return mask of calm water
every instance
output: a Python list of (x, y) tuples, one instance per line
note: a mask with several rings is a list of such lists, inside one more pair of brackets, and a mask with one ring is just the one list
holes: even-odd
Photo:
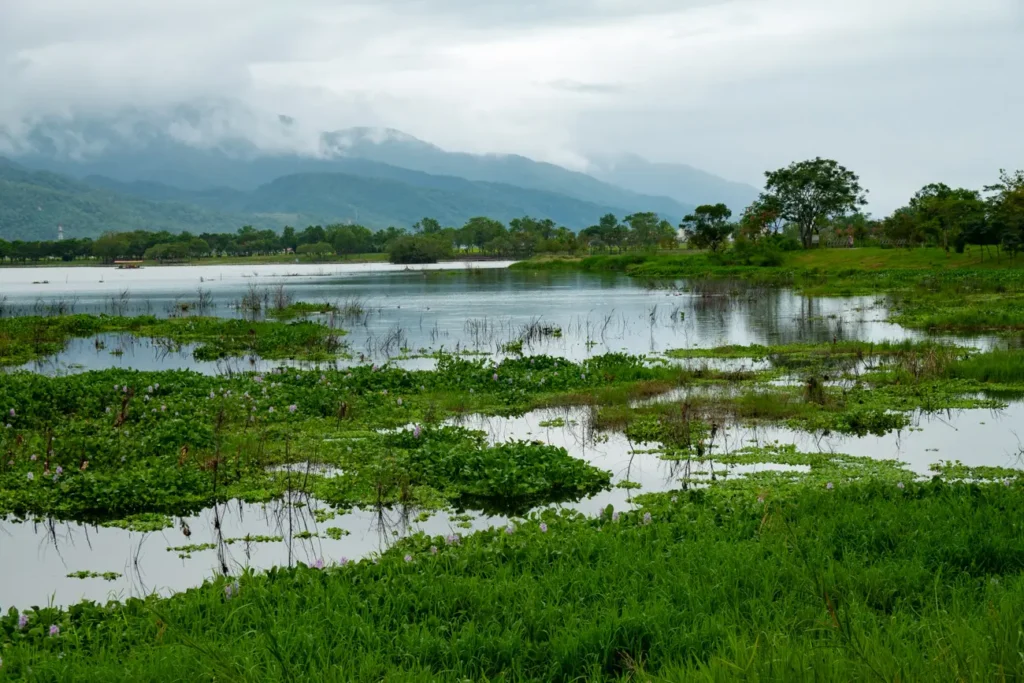
[[(253, 286), (261, 291), (282, 286), (291, 300), (339, 302), (360, 300), (368, 312), (346, 326), (352, 351), (378, 361), (400, 355), (398, 348), (497, 351), (534, 322), (560, 327), (563, 335), (526, 343), (524, 350), (578, 359), (610, 351), (655, 354), (674, 348), (847, 339), (886, 340), (921, 336), (886, 321), (885, 303), (873, 297), (810, 299), (785, 290), (745, 289), (726, 283), (653, 290), (625, 277), (570, 273), (528, 274), (503, 269), (506, 264), (486, 263), (452, 269), (382, 265), (170, 267), (127, 271), (92, 268), (0, 269), (0, 299), (4, 314), (54, 311), (168, 315), (203, 289), (213, 301), (208, 315), (238, 316), (237, 303)], [(355, 510), (318, 524), (312, 514), (322, 503), (251, 505), (234, 501), (177, 522), (173, 529), (146, 534), (77, 524), (0, 521), (0, 609), (114, 597), (183, 590), (224, 571), (356, 558), (384, 550), (397, 539), (419, 530), (436, 536), (507, 524), (506, 518), (474, 516), (467, 522), (442, 512), (424, 517), (415, 509)], [(793, 443), (805, 451), (823, 450), (904, 461), (923, 477), (937, 460), (959, 460), (972, 465), (1020, 466), (1024, 403), (999, 411), (976, 410), (917, 416), (916, 429), (881, 437), (818, 437), (779, 428), (727, 428), (719, 449), (727, 451), (758, 443)], [(516, 418), (468, 417), (461, 424), (485, 431), (493, 442), (521, 439), (541, 439), (613, 473), (613, 484), (627, 480), (642, 485), (638, 490), (615, 488), (569, 506), (592, 515), (608, 505), (627, 509), (635, 493), (679, 489), (680, 465), (634, 451), (622, 434), (594, 440), (585, 409), (535, 412)], [(74, 340), (63, 353), (25, 368), (55, 374), (107, 367), (149, 369), (192, 368), (209, 374), (277, 365), (250, 358), (197, 364), (189, 347), (170, 348), (164, 343), (121, 335), (103, 335), (99, 346), (94, 339)], [(66, 574), (81, 570), (122, 573), (117, 581), (70, 579)], [(219, 547), (182, 558), (168, 547), (213, 542)], [(248, 534), (282, 537), (267, 543), (223, 542)], [(340, 527), (350, 533), (335, 541), (322, 534), (327, 527)], [(546, 428), (540, 423), (561, 417), (566, 425)], [(427, 359), (401, 361), (411, 366), (429, 366)], [(185, 538), (179, 522), (191, 528), (191, 538)]]
[[(670, 290), (649, 288), (625, 276), (572, 273), (533, 274), (506, 270), (507, 263), (491, 262), (442, 271), (435, 267), (406, 268), (387, 264), (167, 267), (130, 270), (99, 268), (0, 269), (0, 287), (7, 313), (77, 312), (168, 315), (185, 302), (196, 302), (201, 288), (213, 302), (205, 313), (229, 318), (240, 315), (238, 304), (251, 288), (264, 292), (281, 288), (292, 301), (341, 303), (359, 301), (367, 313), (344, 323), (355, 362), (383, 360), (424, 350), (468, 350), (498, 353), (506, 343), (523, 338), (526, 327), (535, 322), (561, 329), (561, 335), (527, 340), (523, 350), (579, 359), (612, 351), (646, 354), (677, 348), (759, 343), (763, 344), (854, 338), (872, 340), (915, 338), (920, 336), (885, 321), (886, 309), (875, 297), (812, 299), (784, 290), (740, 290), (736, 284), (716, 283)], [(109, 334), (99, 349), (94, 339), (76, 340), (63, 353), (25, 367), (43, 372), (61, 372), (108, 367), (150, 369), (190, 367), (210, 374), (223, 371), (225, 363), (197, 363), (191, 359), (191, 347), (170, 351), (166, 345)], [(233, 367), (256, 369), (257, 365), (243, 359), (228, 363)]]

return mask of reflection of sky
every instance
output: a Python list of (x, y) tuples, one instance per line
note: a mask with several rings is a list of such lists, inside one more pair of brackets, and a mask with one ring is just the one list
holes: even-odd
[[(208, 314), (228, 317), (238, 315), (236, 306), (251, 285), (263, 291), (281, 285), (292, 301), (327, 302), (361, 301), (368, 312), (361, 320), (341, 323), (350, 332), (346, 337), (357, 362), (399, 355), (399, 348), (498, 352), (504, 344), (522, 337), (524, 327), (537, 320), (561, 328), (561, 337), (546, 337), (524, 345), (525, 353), (545, 353), (576, 359), (608, 352), (655, 353), (674, 348), (710, 347), (728, 344), (767, 344), (854, 338), (877, 341), (921, 336), (885, 321), (886, 309), (872, 297), (811, 299), (778, 289), (742, 289), (731, 283), (680, 284), (679, 290), (650, 289), (625, 276), (576, 273), (527, 273), (497, 268), (493, 262), (468, 271), (406, 270), (384, 264), (336, 266), (228, 266), (166, 267), (126, 270), (91, 268), (3, 269), (0, 275), (8, 312), (43, 312), (59, 301), (76, 312), (167, 315), (180, 302), (195, 301), (198, 287), (209, 291), (214, 303)], [(26, 368), (46, 372), (113, 367), (151, 369), (190, 368), (215, 374), (225, 370), (266, 369), (240, 358), (220, 363), (192, 363), (190, 346), (170, 353), (163, 345), (109, 334), (100, 350), (92, 339), (72, 342), (65, 353)], [(40, 278), (48, 279), (50, 284), (30, 284)]]

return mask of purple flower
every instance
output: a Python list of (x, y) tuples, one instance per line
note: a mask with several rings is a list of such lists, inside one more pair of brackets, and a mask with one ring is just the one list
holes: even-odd
[(580, 380), (585, 380), (586, 378), (585, 374), (581, 373), (580, 378), (582, 379)]
[(319, 558), (314, 562), (313, 567), (316, 569), (321, 570), (324, 568), (325, 564), (323, 558)]
[(834, 487), (833, 483), (832, 482), (828, 482), (826, 485), (826, 489), (828, 490), (832, 490)]
[(676, 496), (672, 496), (671, 499), (670, 499), (673, 504), (678, 503), (678, 497)]
[(449, 545), (461, 545), (461, 537), (457, 534), (451, 534), (446, 537), (446, 543)]
[(404, 556), (404, 561), (408, 563), (413, 561), (413, 559), (411, 555), (408, 554)]
[(515, 527), (511, 524), (510, 524), (506, 527), (505, 531), (507, 535), (512, 535), (515, 531)]
[(28, 624), (29, 618), (27, 614), (23, 613), (19, 615), (18, 622), (18, 630), (24, 630)]
[(147, 393), (152, 394), (154, 389), (152, 385), (151, 385), (147, 387)]
[(14, 417), (16, 416), (16, 412), (14, 408), (9, 409), (9, 413), (10, 417)]
[(60, 635), (60, 627), (54, 624), (49, 627), (49, 635), (53, 637)]
[(897, 485), (898, 488), (902, 490), (903, 488), (904, 490), (905, 486), (903, 482), (898, 482)]
[(271, 413), (275, 412), (275, 410), (273, 406), (271, 406), (268, 408), (268, 412)]
[(422, 427), (418, 424), (414, 426), (413, 432), (414, 438), (418, 439), (421, 437), (422, 433)]
[(498, 380), (498, 376), (495, 372), (492, 376), (492, 381), (496, 381)]
[(63, 474), (63, 467), (58, 465), (56, 468), (55, 473), (56, 471), (56, 475), (60, 475)]
[(548, 531), (548, 527), (545, 522), (541, 522), (539, 526), (540, 530), (542, 533), (546, 533)]
[(26, 476), (27, 476), (27, 480), (30, 482), (34, 480), (34, 473), (32, 472), (28, 472)]
[(232, 582), (225, 585), (224, 590), (225, 596), (228, 600), (235, 596), (240, 592), (240, 588), (239, 584), (237, 580)]
[(652, 517), (650, 512), (646, 512), (643, 517), (643, 524), (646, 525), (650, 524), (652, 520)]
[(111, 412), (111, 408), (108, 406), (105, 409), (105, 411), (108, 415)]
[(400, 397), (398, 398), (397, 398), (396, 402), (398, 407), (402, 406), (403, 402), (402, 398)]
[(166, 405), (161, 405), (161, 411), (164, 412), (165, 412), (167, 408)]
[(210, 400), (211, 399), (215, 398), (215, 392), (212, 390), (211, 389), (209, 396)]
[(620, 517), (620, 513), (618, 511), (614, 512), (613, 511), (612, 520), (612, 521), (616, 523), (619, 522)]
[(348, 558), (344, 556), (340, 558), (339, 562), (339, 566), (346, 566), (350, 562)]
[(765, 497), (763, 494), (759, 496), (757, 500), (758, 502), (763, 504), (765, 501)]
[(32, 461), (36, 461), (37, 460), (37, 456), (36, 454), (32, 454), (30, 457), (31, 462)]
[(290, 413), (295, 413), (297, 410), (297, 405), (295, 404), (291, 404), (288, 409)]
[(437, 547), (432, 545), (430, 548), (430, 551), (432, 555), (437, 555), (439, 551)]

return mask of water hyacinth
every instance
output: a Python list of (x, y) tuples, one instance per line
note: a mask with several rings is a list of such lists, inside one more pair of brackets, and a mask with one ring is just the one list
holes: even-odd
[(650, 512), (646, 512), (643, 517), (643, 524), (646, 525), (650, 524), (652, 520), (652, 517)]
[(289, 405), (288, 409), (290, 413), (295, 413), (297, 410), (297, 406), (296, 404), (293, 404)]
[(542, 533), (546, 533), (548, 531), (548, 527), (545, 522), (541, 522), (539, 526), (539, 528)]
[(49, 627), (49, 636), (54, 637), (59, 636), (60, 632), (60, 627), (54, 624)]
[(832, 482), (828, 482), (826, 485), (826, 489), (828, 490), (832, 490), (834, 487)]
[(506, 527), (505, 531), (507, 535), (513, 535), (515, 531), (515, 527), (510, 524)]
[(461, 536), (458, 534), (451, 534), (446, 537), (446, 543), (449, 545), (461, 545)]
[(271, 405), (268, 409), (269, 414), (270, 413), (274, 413), (275, 412), (275, 408), (272, 406)]
[(616, 511), (617, 512), (613, 512), (612, 517), (612, 521), (616, 523), (619, 522), (620, 517), (620, 513)]
[(12, 418), (16, 416), (16, 412), (14, 408), (12, 408), (9, 410), (9, 414)]
[(344, 556), (340, 558), (339, 562), (339, 566), (343, 567), (348, 565), (350, 561), (348, 558)]
[(437, 555), (439, 551), (437, 547), (432, 545), (430, 548), (430, 551), (432, 555)]
[(905, 486), (903, 482), (898, 482), (897, 485), (898, 488), (902, 490), (903, 488), (904, 490)]
[(492, 376), (492, 381), (497, 381), (498, 379), (498, 374), (496, 373), (495, 372)]
[(229, 600), (240, 593), (240, 589), (239, 581), (235, 580), (227, 584), (226, 584), (224, 588), (225, 598)]
[(397, 406), (401, 407), (403, 405), (403, 401), (401, 397), (398, 397), (396, 401)]
[(32, 454), (30, 457), (31, 462), (32, 461), (36, 461), (37, 460), (37, 456), (36, 454)]
[(408, 563), (412, 562), (413, 561), (413, 557), (410, 555), (408, 554), (404, 556), (404, 561)]
[(422, 433), (422, 429), (421, 425), (418, 424), (414, 426), (413, 431), (414, 438), (418, 439), (421, 437)]
[(325, 565), (324, 561), (322, 558), (318, 558), (313, 564), (313, 568), (320, 570), (324, 569)]
[(24, 613), (21, 613), (18, 618), (17, 626), (19, 630), (23, 630), (27, 627), (29, 619), (28, 615)]
[(58, 465), (55, 471), (58, 476), (62, 474), (63, 474), (63, 467)]

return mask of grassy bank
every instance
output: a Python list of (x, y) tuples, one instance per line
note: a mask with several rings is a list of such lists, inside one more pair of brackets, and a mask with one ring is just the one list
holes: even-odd
[(42, 680), (417, 680), (673, 681), (692, 680), (1015, 680), (1024, 675), (1020, 622), (1024, 601), (1024, 531), (1010, 521), (1024, 515), (1020, 486), (875, 481), (844, 485), (687, 492), (646, 496), (643, 509), (590, 519), (551, 512), (464, 539), (415, 537), (375, 560), (346, 564), (336, 557), (323, 569), (303, 567), (216, 581), (174, 597), (100, 606), (88, 602), (66, 611), (44, 608), (0, 617), (1, 676)]

